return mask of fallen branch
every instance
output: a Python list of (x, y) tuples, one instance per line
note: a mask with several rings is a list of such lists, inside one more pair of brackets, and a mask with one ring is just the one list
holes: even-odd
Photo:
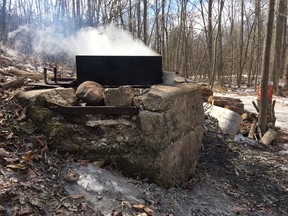
[(272, 104), (271, 105), (270, 121), (268, 122), (272, 124), (272, 128), (274, 129), (276, 120), (275, 113), (275, 108), (276, 100), (273, 100)]
[(23, 86), (25, 84), (25, 80), (24, 78), (20, 78), (20, 79), (13, 80), (9, 82), (5, 83), (1, 85), (0, 86), (1, 88), (5, 90), (10, 88)]
[(257, 112), (258, 113), (259, 113), (259, 109), (257, 105), (253, 100), (252, 103), (255, 108)]
[(257, 126), (257, 122), (255, 121), (254, 121), (250, 129), (248, 136), (248, 138), (252, 139), (257, 140), (256, 131)]

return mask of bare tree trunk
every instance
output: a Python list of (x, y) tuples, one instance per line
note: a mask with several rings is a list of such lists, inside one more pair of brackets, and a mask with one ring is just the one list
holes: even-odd
[(132, 21), (132, 0), (129, 0), (129, 15), (128, 13), (129, 21), (128, 19), (129, 32), (134, 36), (133, 32)]
[(141, 25), (141, 3), (140, 5), (141, 0), (138, 0), (137, 5), (137, 35), (140, 40), (141, 38), (141, 34), (142, 30)]
[(260, 43), (261, 45), (261, 40), (262, 24), (260, 16), (261, 12), (261, 6), (260, 8), (261, 3), (261, 0), (255, 0), (255, 16), (257, 19), (257, 45), (256, 62), (256, 72), (254, 84), (254, 88), (256, 91), (258, 83), (258, 78), (260, 71), (260, 58), (261, 50)]
[(81, 12), (80, 7), (80, 0), (76, 0), (76, 21), (77, 25), (76, 26), (77, 30), (81, 28), (81, 21), (80, 10)]
[[(281, 57), (281, 61), (282, 63), (280, 67), (280, 77), (283, 77), (285, 74), (286, 57), (287, 53), (287, 19), (285, 19), (283, 26), (284, 29), (283, 36), (282, 42), (283, 40), (283, 45), (281, 53), (282, 54)], [(287, 16), (287, 7), (285, 7), (285, 16)], [(286, 4), (287, 2), (287, 0), (286, 0)]]
[[(284, 29), (283, 34), (282, 42), (283, 44), (281, 54), (282, 54), (281, 57), (281, 63), (282, 61), (280, 68), (280, 77), (283, 77), (285, 68), (286, 60), (287, 44), (287, 19), (284, 19), (283, 28)], [(287, 6), (285, 7), (284, 16), (288, 17), (287, 16)], [(285, 4), (287, 5), (287, 0), (285, 0)]]
[(231, 3), (231, 23), (230, 36), (231, 50), (230, 54), (231, 52), (231, 62), (229, 82), (229, 87), (233, 86), (232, 85), (232, 79), (234, 72), (233, 74), (234, 68), (234, 42), (233, 38), (234, 34), (234, 0), (232, 0)]
[(241, 17), (240, 32), (240, 36), (239, 53), (239, 65), (237, 77), (237, 83), (238, 87), (241, 87), (241, 82), (243, 70), (242, 64), (243, 60), (243, 55), (244, 39), (244, 0), (241, 0)]
[(143, 0), (143, 40), (146, 45), (147, 45), (148, 40), (147, 27), (148, 24), (147, 19), (148, 14), (147, 11), (147, 0)]
[[(165, 22), (165, 10), (166, 0), (162, 0), (161, 5), (161, 44), (162, 56), (164, 56), (164, 66), (167, 66), (168, 59), (168, 55), (166, 54), (168, 51), (168, 42), (167, 44), (168, 38), (168, 34), (164, 34), (168, 31), (167, 30)], [(166, 45), (165, 43), (166, 41)]]
[(261, 71), (261, 94), (259, 104), (259, 114), (258, 123), (262, 134), (266, 133), (267, 127), (267, 119), (268, 97), (268, 87), (269, 75), (270, 55), (271, 47), (273, 30), (274, 8), (275, 4), (275, 0), (269, 0), (269, 4), (268, 19), (266, 29), (265, 39), (264, 43), (263, 60)]
[(224, 68), (223, 55), (223, 51), (222, 34), (222, 13), (224, 6), (224, 0), (221, 0), (220, 5), (218, 27), (218, 50), (219, 48), (218, 57), (218, 64), (217, 62), (218, 70), (218, 80), (221, 79), (221, 85), (223, 85)]
[(274, 88), (278, 94), (278, 86), (280, 73), (281, 63), (282, 65), (281, 58), (282, 54), (281, 56), (282, 47), (284, 46), (283, 41), (283, 29), (286, 17), (285, 13), (285, 9), (287, 6), (287, 1), (285, 0), (279, 0), (277, 13), (277, 17), (275, 33), (275, 43), (273, 59), (272, 64), (272, 68), (270, 76), (270, 79), (273, 80)]
[(3, 0), (2, 11), (2, 17), (1, 22), (2, 26), (1, 39), (5, 44), (7, 37), (7, 31), (6, 27), (7, 29), (6, 23), (7, 17), (6, 19), (7, 14), (6, 16), (7, 12), (7, 0)]
[(92, 0), (88, 0), (87, 4), (88, 10), (88, 24), (89, 26), (93, 26), (93, 1)]
[(213, 53), (213, 40), (212, 23), (212, 0), (208, 0), (208, 47), (209, 65), (209, 69), (208, 73), (209, 85), (213, 84), (212, 83), (212, 78), (211, 80), (212, 75), (212, 71)]

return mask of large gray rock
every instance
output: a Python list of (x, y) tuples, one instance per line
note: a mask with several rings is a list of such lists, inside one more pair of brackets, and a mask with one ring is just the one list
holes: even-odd
[(102, 105), (104, 101), (104, 97), (103, 92), (104, 94), (104, 88), (99, 84), (95, 82), (91, 81), (85, 81), (79, 85), (76, 91), (76, 96), (81, 100), (85, 102), (89, 105)]
[(50, 102), (58, 104), (65, 106), (72, 106), (77, 104), (78, 100), (76, 96), (75, 91), (73, 88), (56, 88), (54, 89), (34, 90), (19, 92), (16, 96), (17, 100), (21, 102), (22, 104), (33, 105), (36, 103), (40, 105), (44, 105), (46, 102)]

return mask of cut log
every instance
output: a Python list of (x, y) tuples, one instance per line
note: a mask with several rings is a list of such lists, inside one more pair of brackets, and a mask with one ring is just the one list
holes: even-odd
[(240, 116), (242, 116), (242, 120), (246, 120), (250, 122), (254, 122), (256, 119), (256, 117), (254, 113), (251, 113), (245, 110), (247, 112), (245, 112)]
[[(43, 80), (44, 77), (42, 73), (30, 72), (25, 71), (16, 69), (11, 69), (5, 72), (9, 72), (7, 73), (12, 74), (16, 76), (24, 78), (28, 78), (36, 80)], [(52, 77), (52, 75), (48, 76), (51, 77)]]
[(12, 81), (5, 83), (1, 85), (0, 86), (1, 88), (5, 90), (5, 89), (9, 89), (10, 88), (23, 86), (25, 83), (25, 79), (23, 78), (19, 79), (13, 80)]
[[(226, 105), (225, 104), (224, 108), (231, 110), (239, 114), (240, 115), (244, 114), (242, 113), (246, 113), (249, 112), (245, 110), (236, 106)], [(242, 118), (243, 120), (243, 117)]]
[(211, 89), (207, 88), (202, 88), (202, 93), (203, 101), (206, 102), (207, 102), (209, 97), (213, 95), (213, 91)]
[(210, 103), (217, 106), (223, 107), (227, 106), (225, 105), (237, 107), (241, 109), (244, 109), (244, 105), (241, 100), (237, 98), (221, 97), (209, 96), (208, 101), (208, 103)]
[(242, 103), (241, 99), (239, 98), (226, 97), (216, 96), (212, 96), (212, 99), (217, 100), (226, 100), (224, 101), (229, 100), (231, 102), (235, 102), (238, 103), (236, 102)]
[(261, 143), (267, 146), (271, 144), (276, 138), (277, 136), (277, 132), (275, 130), (271, 129), (269, 129), (264, 135), (261, 139), (260, 142)]

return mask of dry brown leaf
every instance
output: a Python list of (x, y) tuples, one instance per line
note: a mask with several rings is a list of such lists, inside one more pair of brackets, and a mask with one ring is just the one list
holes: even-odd
[(36, 136), (32, 137), (32, 140), (37, 144), (38, 144), (43, 147), (46, 146), (46, 141), (44, 137), (42, 136)]
[(14, 169), (27, 169), (28, 167), (28, 165), (22, 164), (11, 164), (6, 166), (9, 168)]
[(74, 172), (69, 170), (66, 174), (64, 178), (67, 182), (76, 182), (74, 181), (78, 180), (79, 177), (77, 173)]
[(24, 153), (22, 157), (23, 160), (27, 162), (29, 161), (34, 153), (35, 152), (29, 151), (28, 151)]
[(153, 216), (154, 215), (154, 211), (151, 209), (147, 207), (145, 207), (144, 210), (148, 215)]
[(75, 195), (71, 195), (69, 196), (73, 199), (80, 199), (84, 198), (84, 195), (80, 194), (73, 194)]
[(21, 113), (17, 119), (19, 121), (21, 121), (25, 119), (26, 117), (26, 108), (25, 108), (23, 109), (22, 109)]
[(6, 211), (4, 207), (1, 205), (0, 206), (0, 212), (5, 212)]
[(79, 163), (83, 165), (85, 165), (89, 163), (91, 161), (87, 160), (78, 160), (78, 164)]
[(32, 207), (31, 209), (30, 205), (26, 204), (25, 206), (21, 206), (20, 211), (19, 210), (18, 215), (28, 215), (32, 213)]
[(132, 208), (139, 209), (144, 209), (145, 207), (145, 205), (143, 204), (134, 204), (133, 203)]
[(5, 138), (8, 140), (12, 138), (14, 134), (12, 132)]
[(5, 158), (9, 158), (10, 157), (10, 153), (5, 150), (4, 148), (0, 148), (0, 159)]
[(18, 158), (3, 158), (6, 162), (11, 163), (15, 163), (20, 161), (20, 159)]
[(148, 214), (144, 212), (142, 213), (137, 214), (137, 216), (148, 216)]

